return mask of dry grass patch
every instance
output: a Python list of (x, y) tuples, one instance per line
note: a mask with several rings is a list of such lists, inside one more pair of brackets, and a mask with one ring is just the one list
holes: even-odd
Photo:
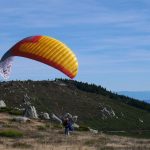
[(12, 144), (13, 149), (14, 148), (16, 148), (23, 149), (21, 148), (26, 149), (32, 148), (34, 147), (30, 144), (22, 142), (16, 142)]

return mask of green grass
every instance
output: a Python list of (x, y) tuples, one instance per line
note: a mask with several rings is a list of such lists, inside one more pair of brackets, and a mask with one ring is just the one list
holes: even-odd
[(21, 110), (19, 110), (15, 108), (6, 107), (4, 108), (0, 108), (0, 112), (4, 112), (8, 113), (12, 115), (23, 115), (23, 111)]
[(84, 125), (80, 125), (79, 128), (76, 129), (76, 131), (89, 131), (88, 127)]
[(23, 133), (21, 131), (10, 129), (12, 130), (8, 129), (10, 130), (6, 130), (0, 131), (0, 136), (3, 137), (7, 137), (18, 138), (23, 136)]
[(23, 111), (16, 109), (11, 109), (8, 113), (12, 115), (16, 115), (19, 116), (23, 115)]
[(8, 112), (12, 109), (10, 108), (6, 107), (4, 108), (0, 108), (0, 112)]

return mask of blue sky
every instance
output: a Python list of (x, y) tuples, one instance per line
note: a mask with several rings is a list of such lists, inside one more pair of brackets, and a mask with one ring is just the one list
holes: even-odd
[[(0, 57), (12, 46), (19, 40), (25, 37), (33, 35), (46, 35), (51, 36), (67, 44), (74, 52), (76, 54), (79, 61), (79, 72), (75, 80), (77, 80), (101, 85), (112, 91), (129, 90), (150, 90), (150, 14), (150, 0), (82, 0), (78, 1), (72, 0), (27, 0), (23, 1), (19, 0), (6, 0), (0, 2)], [(58, 71), (48, 66), (35, 61), (19, 57), (15, 57), (14, 63), (11, 75), (10, 80), (27, 80), (25, 79), (41, 80), (52, 79), (61, 77), (66, 79), (67, 77)]]

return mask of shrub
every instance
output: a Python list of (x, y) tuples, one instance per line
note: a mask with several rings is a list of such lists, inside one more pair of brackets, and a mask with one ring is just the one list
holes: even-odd
[(15, 138), (24, 136), (23, 135), (23, 133), (17, 130), (2, 130), (4, 131), (0, 131), (0, 136), (5, 137), (14, 137)]
[(15, 108), (6, 107), (4, 108), (0, 108), (0, 112), (6, 112), (12, 115), (23, 115), (23, 111)]
[(7, 107), (3, 108), (0, 108), (0, 112), (9, 112), (11, 109)]
[(14, 115), (19, 115), (19, 116), (23, 115), (23, 111), (21, 110), (15, 109), (11, 109), (9, 112), (9, 114)]

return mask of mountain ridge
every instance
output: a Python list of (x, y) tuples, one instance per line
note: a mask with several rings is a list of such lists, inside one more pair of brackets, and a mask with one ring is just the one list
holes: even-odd
[(141, 100), (148, 102), (150, 102), (150, 91), (121, 91), (117, 92), (117, 93), (122, 95), (129, 96), (129, 97)]

